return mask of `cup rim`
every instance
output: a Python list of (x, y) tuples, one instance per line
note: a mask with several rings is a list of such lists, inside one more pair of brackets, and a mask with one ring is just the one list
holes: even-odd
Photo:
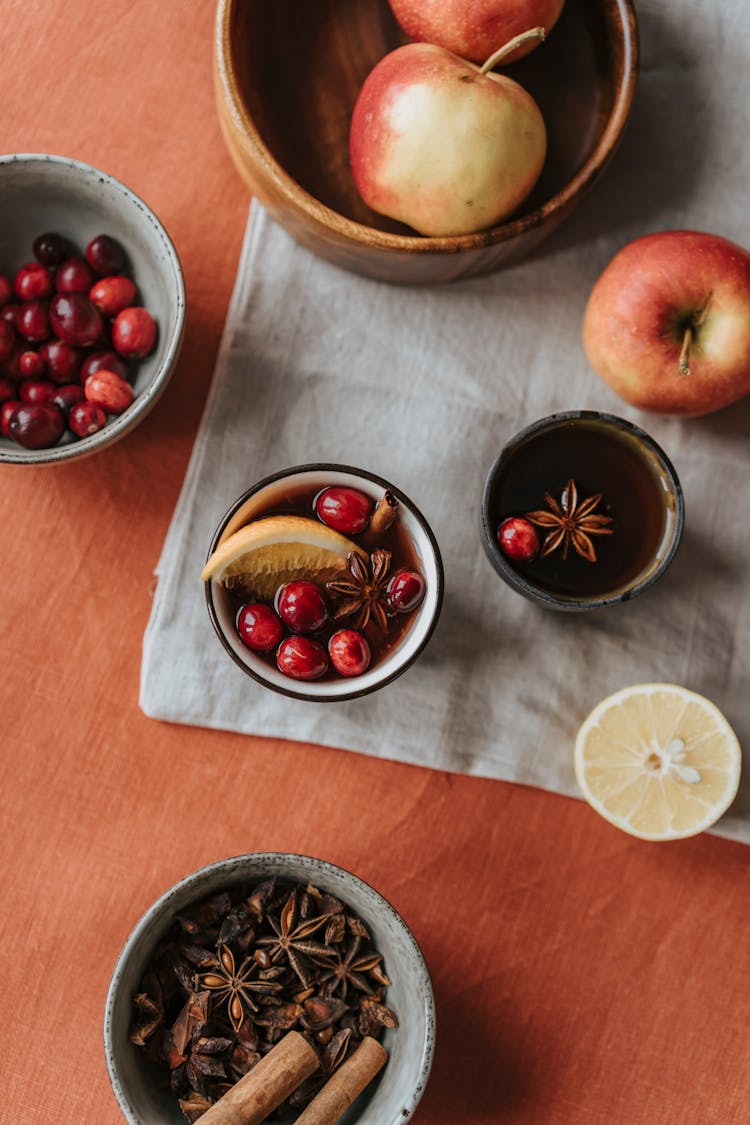
[(107, 990), (102, 1028), (106, 1065), (111, 1087), (121, 1112), (131, 1125), (139, 1125), (121, 1082), (117, 1064), (113, 1024), (115, 1007), (123, 973), (143, 934), (156, 919), (169, 913), (170, 904), (185, 890), (196, 888), (196, 898), (200, 897), (200, 886), (218, 872), (225, 873), (228, 884), (251, 876), (234, 876), (250, 862), (258, 866), (271, 866), (286, 862), (300, 864), (303, 876), (318, 877), (321, 872), (352, 880), (368, 891), (373, 897), (377, 908), (391, 918), (408, 944), (414, 959), (411, 975), (417, 978), (420, 993), (424, 1001), (426, 1031), (421, 1053), (418, 1082), (404, 1103), (409, 1111), (407, 1116), (401, 1113), (398, 1120), (405, 1122), (411, 1118), (426, 1088), (433, 1061), (436, 1036), (436, 1007), (431, 979), (423, 953), (410, 928), (400, 913), (376, 888), (356, 874), (330, 861), (302, 853), (284, 852), (253, 852), (228, 857), (203, 866), (183, 877), (164, 891), (144, 912), (128, 935), (115, 963)]
[[(548, 415), (530, 424), (511, 437), (493, 463), (484, 481), (481, 505), (481, 521), (482, 539), (486, 554), (497, 573), (517, 592), (546, 607), (571, 612), (580, 612), (625, 603), (649, 589), (661, 578), (671, 563), (679, 547), (685, 524), (685, 508), (683, 491), (674, 466), (662, 447), (644, 430), (633, 422), (610, 413), (590, 410), (573, 410)], [(512, 567), (497, 544), (490, 509), (493, 490), (498, 476), (511, 454), (530, 438), (545, 430), (569, 421), (586, 421), (599, 422), (614, 430), (627, 433), (638, 439), (660, 463), (675, 501), (674, 524), (671, 540), (658, 565), (641, 580), (613, 594), (574, 599), (559, 596), (530, 582)]]
[[(420, 642), (407, 658), (398, 663), (398, 648), (393, 657), (394, 667), (385, 675), (365, 688), (353, 686), (349, 691), (331, 693), (318, 692), (314, 694), (307, 692), (301, 687), (287, 687), (267, 679), (242, 660), (230, 644), (220, 623), (214, 602), (212, 581), (205, 581), (204, 591), (208, 613), (215, 632), (227, 652), (239, 668), (264, 687), (285, 696), (310, 702), (341, 702), (363, 697), (381, 689), (399, 678), (420, 656), (433, 634), (441, 612), (444, 594), (444, 570), (441, 553), (434, 533), (421, 511), (403, 491), (377, 474), (346, 464), (323, 462), (310, 462), (285, 469), (269, 475), (250, 487), (230, 505), (222, 517), (212, 537), (206, 557), (206, 562), (216, 548), (225, 528), (233, 516), (247, 500), (267, 486), (287, 477), (308, 472), (333, 472), (349, 474), (367, 481), (393, 493), (417, 521), (429, 544), (434, 560), (437, 584), (436, 598), (432, 617)], [(354, 686), (357, 678), (351, 678)]]
[(185, 330), (186, 292), (183, 270), (175, 245), (162, 222), (145, 201), (131, 188), (111, 174), (81, 160), (56, 154), (22, 152), (0, 154), (0, 167), (16, 164), (47, 164), (63, 166), (74, 173), (109, 185), (125, 199), (155, 231), (165, 252), (165, 258), (175, 290), (174, 323), (165, 338), (165, 354), (146, 387), (138, 394), (131, 406), (120, 415), (111, 419), (105, 428), (89, 436), (64, 444), (36, 450), (0, 447), (0, 463), (41, 465), (65, 462), (101, 451), (130, 432), (156, 404), (166, 388), (181, 350)]

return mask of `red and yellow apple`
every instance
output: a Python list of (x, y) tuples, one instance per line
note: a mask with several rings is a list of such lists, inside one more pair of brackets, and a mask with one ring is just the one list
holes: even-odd
[(750, 392), (750, 254), (741, 247), (716, 235), (690, 231), (667, 231), (640, 237), (623, 248), (604, 270), (591, 292), (584, 317), (583, 342), (590, 362), (602, 378), (626, 401), (642, 410), (696, 416), (719, 410)]
[(353, 112), (350, 134), (350, 161), (354, 180), (363, 199), (373, 210), (407, 224), (423, 234), (435, 236), (463, 235), (492, 227), (516, 209), (532, 189), (542, 169), (546, 153), (546, 129), (537, 103), (518, 83), (503, 75), (487, 72), (435, 45), (418, 43), (404, 46), (386, 55), (370, 73), (361, 90)]
[[(548, 34), (562, 11), (564, 0), (390, 0), (391, 7), (404, 32), (414, 40), (436, 44), (463, 58), (482, 63), (499, 46), (530, 27), (542, 26)], [(538, 45), (539, 40), (527, 40), (506, 58), (506, 63), (520, 58)]]

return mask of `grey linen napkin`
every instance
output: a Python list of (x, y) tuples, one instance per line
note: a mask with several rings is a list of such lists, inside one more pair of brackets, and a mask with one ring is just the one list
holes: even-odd
[[(211, 393), (157, 571), (159, 579), (143, 649), (140, 706), (152, 718), (325, 744), (433, 767), (519, 782), (576, 795), (571, 751), (579, 723), (600, 699), (628, 683), (674, 681), (705, 694), (720, 706), (749, 750), (750, 602), (746, 596), (750, 506), (749, 399), (717, 415), (691, 420), (645, 416), (624, 405), (588, 368), (579, 337), (588, 290), (612, 254), (633, 236), (668, 227), (704, 228), (748, 244), (745, 186), (750, 178), (746, 107), (750, 104), (750, 9), (729, 1), (711, 14), (699, 0), (639, 5), (645, 63), (631, 127), (611, 172), (573, 218), (534, 258), (492, 277), (431, 289), (390, 286), (345, 274), (299, 247), (253, 203)], [(367, 698), (339, 704), (312, 704), (281, 697), (256, 685), (229, 660), (210, 628), (199, 577), (210, 538), (222, 513), (244, 489), (268, 473), (314, 460), (356, 464), (394, 481), (420, 506), (437, 536), (446, 568), (446, 596), (440, 623), (421, 659), (395, 684)], [(479, 544), (479, 506), (483, 478), (506, 439), (529, 422), (557, 410), (604, 409), (637, 422), (659, 440), (675, 464), (686, 494), (687, 528), (679, 556), (662, 582), (631, 604), (576, 617), (542, 611), (515, 594), (495, 575)], [(750, 777), (717, 832), (750, 843)]]

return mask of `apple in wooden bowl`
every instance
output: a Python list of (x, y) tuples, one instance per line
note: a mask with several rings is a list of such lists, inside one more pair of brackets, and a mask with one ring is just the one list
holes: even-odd
[(391, 282), (432, 283), (486, 273), (527, 255), (570, 214), (602, 172), (617, 147), (629, 116), (637, 75), (637, 32), (632, 0), (568, 0), (547, 41), (508, 69), (509, 75), (531, 95), (541, 111), (547, 134), (547, 153), (541, 173), (531, 193), (513, 214), (486, 230), (461, 235), (423, 236), (398, 221), (377, 214), (360, 199), (349, 164), (349, 129), (355, 102), (368, 74), (387, 53), (408, 42), (386, 0), (219, 0), (215, 44), (215, 69), (219, 117), (228, 148), (246, 182), (271, 213), (299, 242), (346, 269)]

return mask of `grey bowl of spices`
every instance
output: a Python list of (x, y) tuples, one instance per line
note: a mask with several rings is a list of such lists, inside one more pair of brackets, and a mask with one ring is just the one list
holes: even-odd
[[(435, 1005), (429, 974), (416, 941), (400, 915), (375, 889), (344, 869), (314, 857), (283, 853), (256, 853), (225, 859), (196, 871), (169, 889), (147, 910), (127, 940), (113, 972), (106, 1003), (104, 1022), (104, 1045), (111, 1086), (125, 1119), (132, 1125), (180, 1125), (187, 1120), (169, 1086), (169, 1076), (147, 1057), (147, 1052), (133, 1044), (130, 1037), (135, 1023), (134, 999), (142, 990), (142, 980), (157, 948), (172, 931), (178, 918), (190, 918), (193, 908), (225, 891), (247, 890), (272, 879), (302, 888), (313, 887), (321, 894), (341, 901), (348, 917), (361, 920), (382, 960), (380, 964), (390, 980), (381, 1003), (398, 1016), (398, 1028), (385, 1027), (381, 1041), (389, 1056), (385, 1068), (341, 1118), (342, 1125), (401, 1125), (411, 1118), (424, 1091), (431, 1067), (435, 1040)], [(297, 1114), (292, 1110), (273, 1120), (292, 1124)], [(350, 938), (340, 947), (345, 953)]]

